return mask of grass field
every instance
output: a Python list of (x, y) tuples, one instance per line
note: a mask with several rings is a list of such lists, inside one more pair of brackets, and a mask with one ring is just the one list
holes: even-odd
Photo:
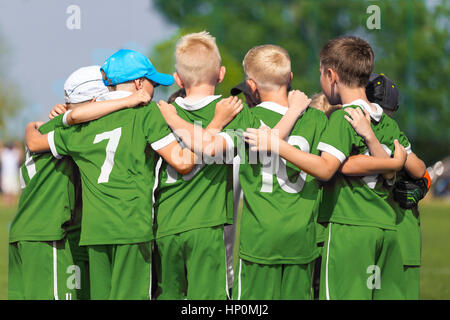
[[(421, 299), (450, 299), (450, 202), (446, 201), (426, 201), (421, 204), (420, 212), (421, 212), (422, 233), (423, 237), (422, 246), (421, 291)], [(11, 207), (6, 207), (0, 204), (0, 299), (3, 300), (7, 299), (7, 281), (8, 259), (8, 226), (12, 219), (15, 213), (15, 208)]]

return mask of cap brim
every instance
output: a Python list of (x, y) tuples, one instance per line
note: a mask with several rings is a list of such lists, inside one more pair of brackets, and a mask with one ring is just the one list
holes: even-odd
[(236, 95), (240, 94), (242, 92), (247, 93), (247, 90), (245, 82), (242, 82), (232, 88), (230, 91), (231, 95), (235, 96)]
[(165, 74), (156, 72), (149, 76), (145, 76), (149, 79), (161, 85), (165, 86), (169, 86), (173, 84), (174, 83), (174, 79), (172, 75)]

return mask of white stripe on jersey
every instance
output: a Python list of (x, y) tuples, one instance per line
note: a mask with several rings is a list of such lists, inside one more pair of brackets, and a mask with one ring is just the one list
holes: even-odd
[(64, 113), (62, 120), (62, 122), (65, 127), (69, 127), (70, 125), (69, 123), (68, 125), (67, 118), (68, 115), (71, 111), (72, 113), (72, 110), (68, 110), (68, 111)]
[(26, 154), (25, 167), (26, 167), (29, 179), (30, 181), (36, 173), (36, 168), (34, 160), (31, 155), (30, 151), (28, 150), (26, 150)]
[(22, 169), (19, 170), (19, 175), (20, 185), (21, 189), (23, 189), (27, 186), (26, 185), (25, 181), (23, 177)]
[(175, 135), (172, 133), (169, 134), (163, 138), (157, 141), (152, 143), (151, 146), (155, 151), (161, 149), (165, 147), (171, 143), (176, 140)]
[(321, 142), (318, 143), (317, 149), (320, 151), (329, 153), (335, 157), (342, 163), (344, 162), (346, 158), (345, 154), (336, 148), (328, 144)]
[(54, 141), (54, 131), (52, 131), (48, 133), (48, 141), (50, 148), (51, 151), (53, 155), (56, 159), (61, 159), (62, 157), (62, 156), (58, 154)]

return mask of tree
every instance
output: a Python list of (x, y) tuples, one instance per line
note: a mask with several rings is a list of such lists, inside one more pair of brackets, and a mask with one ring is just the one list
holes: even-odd
[[(374, 1), (338, 0), (255, 0), (251, 1), (231, 0), (154, 0), (157, 7), (169, 21), (181, 27), (177, 35), (155, 47), (152, 53), (152, 60), (165, 72), (173, 72), (173, 54), (176, 41), (182, 34), (206, 30), (216, 37), (227, 73), (224, 83), (218, 86), (218, 93), (228, 96), (231, 87), (243, 80), (242, 61), (248, 49), (256, 45), (270, 43), (282, 46), (290, 53), (294, 76), (292, 87), (300, 89), (310, 95), (320, 91), (318, 58), (321, 47), (329, 40), (339, 36), (353, 34), (364, 38), (373, 46), (375, 53), (375, 72), (384, 73), (396, 83), (401, 93), (401, 106), (395, 118), (412, 142), (414, 151), (429, 165), (449, 154), (450, 132), (450, 109), (446, 107), (449, 100), (447, 85), (450, 73), (448, 62), (450, 47), (448, 32), (450, 9), (446, 0), (433, 2), (432, 6), (423, 0)], [(379, 29), (369, 30), (366, 22), (372, 16), (366, 9), (374, 4), (380, 8), (381, 25)]]
[(6, 130), (6, 121), (10, 118), (17, 114), (17, 113), (23, 106), (17, 87), (6, 78), (7, 71), (6, 64), (5, 60), (7, 56), (7, 50), (5, 42), (0, 36), (0, 133), (2, 137), (10, 138)]

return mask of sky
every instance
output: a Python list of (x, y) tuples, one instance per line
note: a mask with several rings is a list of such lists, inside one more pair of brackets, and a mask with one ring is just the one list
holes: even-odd
[[(168, 23), (154, 7), (151, 0), (0, 0), (0, 36), (7, 49), (3, 64), (6, 68), (2, 74), (18, 86), (25, 104), (22, 112), (9, 122), (8, 135), (22, 137), (25, 126), (28, 122), (38, 120), (45, 121), (50, 110), (57, 103), (64, 103), (63, 85), (66, 78), (79, 67), (91, 65), (102, 65), (105, 59), (119, 49), (124, 48), (136, 50), (148, 55), (153, 46), (176, 33), (177, 27)], [(155, 99), (159, 96), (156, 90)]]

